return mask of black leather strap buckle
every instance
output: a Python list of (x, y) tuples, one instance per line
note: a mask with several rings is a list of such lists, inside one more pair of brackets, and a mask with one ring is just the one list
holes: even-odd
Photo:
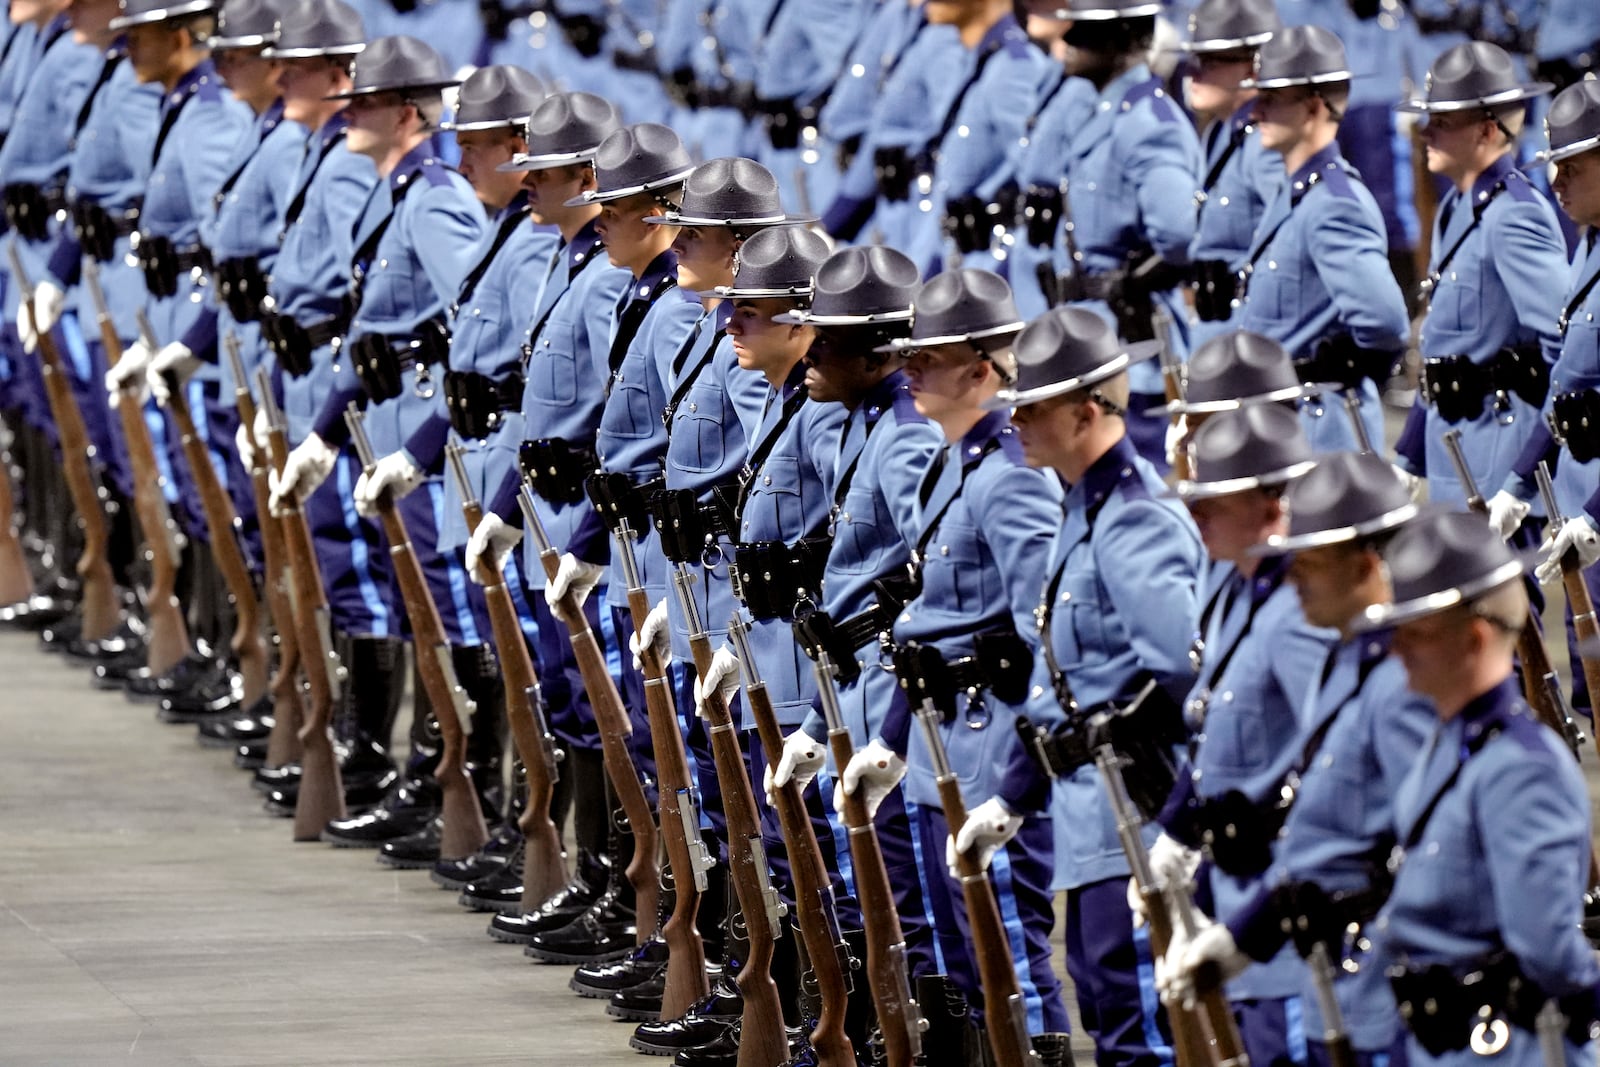
[(663, 553), (668, 560), (674, 563), (699, 563), (714, 535), (707, 529), (695, 492), (686, 489), (674, 490), (663, 489), (653, 495), (648, 504)]
[(810, 539), (791, 545), (778, 541), (741, 543), (736, 546), (734, 566), (731, 571), (735, 593), (756, 620), (777, 619), (792, 620), (820, 601), (820, 588), (828, 544), (825, 539)]
[(519, 448), (519, 466), (536, 494), (552, 504), (576, 504), (585, 500), (585, 483), (600, 465), (593, 446), (558, 438), (523, 440)]

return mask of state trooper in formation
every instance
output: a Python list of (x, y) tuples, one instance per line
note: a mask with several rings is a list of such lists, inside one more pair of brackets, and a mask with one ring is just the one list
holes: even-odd
[(1130, 703), (1150, 681), (1157, 686), (1140, 703), (1153, 738), (1182, 736), (1179, 703), (1194, 682), (1188, 654), (1197, 612), (1197, 586), (1204, 559), (1199, 535), (1186, 511), (1166, 494), (1159, 473), (1136, 450), (1126, 428), (1130, 365), (1154, 355), (1155, 343), (1123, 344), (1102, 318), (1083, 308), (1062, 308), (1029, 325), (1018, 345), (1019, 380), (999, 396), (1016, 407), (1013, 415), (1028, 463), (1053, 471), (1067, 488), (1063, 515), (1038, 593), (1036, 621), (1041, 651), (1036, 658), (1027, 709), (1029, 720), (1069, 742), (1050, 745), (1049, 767), (1033, 765), (1028, 750), (1016, 750), (994, 800), (1024, 818), (1049, 809), (1055, 814), (1057, 883), (1065, 885), (1067, 963), (1082, 1017), (1102, 1063), (1151, 1065), (1170, 1061), (1153, 993), (1152, 955), (1147, 933), (1135, 929), (1124, 893), (1129, 870), (1084, 731), (1091, 715)]
[(1407, 1061), (1419, 1064), (1475, 1062), (1488, 1055), (1516, 1064), (1592, 1062), (1600, 963), (1580, 929), (1590, 836), (1590, 802), (1570, 749), (1528, 713), (1513, 676), (1513, 651), (1529, 607), (1522, 583), (1524, 564), (1475, 516), (1448, 512), (1421, 518), (1398, 534), (1383, 554), (1393, 589), (1393, 603), (1368, 610), (1364, 625), (1394, 627), (1394, 652), (1405, 666), (1410, 689), (1430, 702), (1438, 720), (1393, 803), (1393, 827), (1398, 843), (1393, 887), (1372, 935), (1408, 1027)]
[[(1017, 747), (1014, 719), (1026, 692), (1029, 628), (1060, 506), (1060, 484), (1023, 462), (1020, 439), (996, 395), (1017, 380), (1012, 346), (1023, 328), (1007, 285), (991, 272), (963, 268), (934, 276), (916, 294), (911, 335), (884, 346), (907, 357), (906, 373), (916, 411), (940, 427), (946, 442), (919, 478), (909, 600), (891, 622), (895, 647), (932, 647), (950, 672), (963, 662), (975, 670), (939, 694), (944, 743), (965, 795), (988, 798), (1000, 789), (1008, 754)], [(1041, 1036), (1040, 1049), (1058, 1063), (1067, 1016), (1047, 944), (1052, 923), (1053, 827), (1048, 815), (1022, 822), (999, 799), (976, 804), (953, 844), (935, 781), (934, 764), (903, 685), (896, 689), (869, 748), (892, 751), (906, 763), (906, 798), (917, 810), (918, 853), (944, 969), (971, 1005), (982, 1003), (983, 991), (968, 943), (966, 911), (955, 866), (955, 852), (974, 852), (996, 871), (1003, 913), (1015, 917), (1027, 947), (1015, 962), (1029, 1032)], [(862, 751), (853, 762), (870, 763), (878, 757)], [(1007, 1020), (992, 1019), (983, 1025), (1005, 1027)]]
[[(599, 205), (570, 201), (597, 186), (593, 159), (598, 146), (621, 126), (616, 107), (598, 96), (579, 92), (550, 95), (534, 109), (527, 123), (527, 149), (503, 165), (522, 175), (533, 219), (556, 228), (560, 240), (537, 270), (541, 282), (536, 301), (520, 310), (527, 325), (522, 351), (523, 390), (498, 447), (486, 460), (483, 520), (466, 543), (468, 573), (477, 573), (477, 559), (489, 552), (504, 566), (522, 537), (518, 492), (522, 479), (521, 453), (526, 446), (539, 449), (555, 476), (533, 478), (534, 503), (554, 545), (569, 545), (576, 527), (595, 520), (581, 485), (590, 468), (581, 458), (593, 445), (609, 367), (600, 362), (608, 351), (616, 302), (627, 288), (628, 272), (609, 263), (597, 229)], [(486, 908), (502, 900), (488, 930), (494, 938), (520, 944), (575, 921), (602, 899), (604, 911), (590, 918), (613, 939), (632, 924), (631, 909), (619, 909), (615, 897), (623, 865), (617, 864), (594, 716), (562, 624), (553, 615), (544, 596), (545, 574), (531, 538), (520, 568), (536, 630), (535, 653), (551, 731), (568, 754), (562, 778), (570, 784), (578, 853), (574, 874), (568, 885), (532, 914), (518, 915), (521, 885), (480, 882), (466, 886), (462, 902)], [(598, 602), (589, 597), (583, 606), (594, 633), (602, 634)]]
[[(1193, 206), (1202, 160), (1195, 131), (1147, 63), (1159, 5), (1149, 0), (1074, 0), (1059, 14), (1073, 22), (1066, 36), (1069, 74), (1090, 80), (1098, 92), (1092, 117), (1075, 131), (1065, 163), (1067, 188), (1056, 202), (1038, 206), (1060, 218), (1053, 226), (1058, 262), (1066, 265), (1049, 302), (1082, 304), (1105, 316), (1129, 344), (1158, 340), (1180, 356), (1187, 349), (1187, 327), (1178, 287), (1187, 270), (1196, 224)], [(1161, 425), (1140, 416), (1165, 402), (1158, 371), (1146, 362), (1131, 368), (1128, 431), (1139, 453), (1159, 466), (1165, 463)]]
[[(1535, 471), (1540, 461), (1550, 461), (1557, 503), (1567, 522), (1549, 531), (1545, 554), (1536, 575), (1543, 584), (1556, 581), (1560, 575), (1559, 559), (1573, 549), (1592, 594), (1600, 585), (1591, 565), (1600, 558), (1600, 448), (1590, 429), (1600, 381), (1600, 257), (1595, 236), (1600, 226), (1600, 83), (1590, 79), (1563, 90), (1552, 103), (1545, 123), (1549, 148), (1535, 160), (1556, 167), (1552, 187), (1566, 216), (1587, 229), (1575, 252), (1556, 325), (1561, 342), (1543, 409), (1544, 418), (1530, 436), (1489, 506), (1490, 520), (1502, 537), (1510, 539), (1529, 512), (1536, 495)], [(1594, 695), (1589, 693), (1582, 671), (1573, 671), (1572, 705), (1592, 711)], [(1577, 663), (1576, 636), (1568, 607), (1567, 626), (1571, 662)]]
[(1426, 312), (1420, 336), (1425, 388), (1396, 449), (1402, 466), (1428, 480), (1430, 500), (1461, 506), (1467, 497), (1443, 444), (1443, 433), (1459, 428), (1461, 445), (1477, 485), (1499, 487), (1524, 445), (1536, 431), (1549, 384), (1549, 369), (1559, 353), (1560, 291), (1546, 281), (1565, 270), (1566, 251), (1553, 208), (1516, 166), (1515, 148), (1528, 102), (1548, 90), (1548, 84), (1522, 84), (1510, 56), (1493, 44), (1473, 42), (1445, 51), (1430, 71), (1426, 98), (1409, 101), (1401, 109), (1424, 114), (1429, 170), (1451, 180), (1455, 188), (1443, 198), (1434, 227)]
[[(1269, 835), (1281, 823), (1275, 861), (1251, 897), (1198, 932), (1192, 941), (1168, 949), (1168, 995), (1183, 999), (1197, 969), (1210, 961), (1231, 977), (1254, 962), (1272, 960), (1289, 940), (1311, 962), (1299, 977), (1309, 1061), (1322, 1066), (1332, 1062), (1324, 1034), (1347, 1037), (1361, 1064), (1380, 1063), (1385, 1055), (1399, 1055), (1395, 999), (1371, 946), (1373, 921), (1387, 894), (1394, 800), (1432, 725), (1432, 709), (1423, 698), (1407, 692), (1404, 667), (1391, 652), (1392, 630), (1367, 628), (1366, 612), (1388, 604), (1389, 592), (1380, 551), (1418, 512), (1405, 481), (1374, 453), (1332, 453), (1290, 487), (1286, 495), (1290, 516), (1288, 534), (1268, 539), (1263, 555), (1290, 555), (1288, 574), (1309, 624), (1337, 629), (1341, 636), (1310, 685), (1301, 719), (1303, 743), (1284, 781), (1284, 796), (1266, 815)], [(1337, 998), (1339, 1016), (1323, 1017), (1312, 968), (1322, 969)]]
[[(1213, 564), (1201, 587), (1202, 606), (1194, 634), (1199, 676), (1183, 707), (1193, 741), (1158, 821), (1164, 831), (1151, 848), (1151, 863), (1163, 885), (1190, 881), (1205, 847), (1207, 884), (1216, 912), (1229, 915), (1254, 894), (1274, 858), (1272, 835), (1242, 831), (1259, 829), (1261, 809), (1272, 804), (1297, 754), (1306, 686), (1326, 660), (1337, 634), (1308, 622), (1287, 576), (1287, 560), (1259, 555), (1258, 546), (1288, 531), (1284, 495), (1290, 482), (1314, 466), (1313, 454), (1295, 412), (1278, 404), (1258, 404), (1212, 415), (1194, 435), (1192, 478), (1178, 483), (1175, 491), (1190, 509)], [(1299, 990), (1302, 965), (1286, 950), (1230, 982), (1228, 989), (1252, 1063), (1280, 1065), (1305, 1061)], [(1130, 904), (1140, 909), (1142, 901), (1130, 891)]]
[(1188, 58), (1187, 99), (1201, 128), (1205, 166), (1197, 194), (1198, 223), (1191, 251), (1194, 264), (1194, 310), (1198, 320), (1191, 330), (1195, 346), (1228, 329), (1237, 309), (1238, 275), (1245, 265), (1258, 223), (1285, 177), (1280, 159), (1264, 148), (1253, 118), (1257, 92), (1242, 85), (1254, 72), (1259, 48), (1283, 27), (1273, 0), (1208, 0), (1197, 7), (1189, 19), (1189, 39), (1181, 45)]
[[(1377, 205), (1353, 168), (1343, 159), (1335, 138), (1347, 99), (1350, 77), (1343, 46), (1334, 34), (1315, 26), (1284, 29), (1262, 46), (1255, 75), (1248, 83), (1259, 91), (1255, 106), (1263, 148), (1282, 156), (1286, 177), (1258, 224), (1245, 264), (1237, 326), (1272, 337), (1289, 349), (1305, 382), (1327, 382), (1358, 391), (1369, 440), (1383, 439), (1376, 386), (1389, 378), (1409, 331), (1404, 299), (1388, 265), (1382, 222)], [(1302, 407), (1308, 440), (1319, 452), (1355, 448), (1354, 430), (1331, 399)]]
[(1286, 349), (1279, 343), (1259, 334), (1235, 329), (1206, 341), (1196, 350), (1184, 367), (1185, 389), (1182, 397), (1167, 404), (1166, 412), (1177, 419), (1168, 435), (1175, 450), (1192, 448), (1192, 436), (1213, 414), (1259, 403), (1277, 403), (1297, 408), (1300, 403), (1319, 395), (1319, 386), (1302, 383)]
[(754, 5), (726, 0), (667, 0), (656, 44), (664, 88), (676, 106), (668, 123), (681, 133), (693, 157), (706, 159), (739, 155), (744, 150), (750, 130), (749, 115), (754, 104), (755, 42), (760, 30)]

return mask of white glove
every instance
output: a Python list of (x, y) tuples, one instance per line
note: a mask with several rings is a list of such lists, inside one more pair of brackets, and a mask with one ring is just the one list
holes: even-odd
[(1195, 980), (1200, 969), (1208, 964), (1215, 965), (1223, 981), (1237, 977), (1253, 962), (1239, 950), (1231, 933), (1224, 923), (1211, 923), (1198, 930), (1192, 939), (1175, 937), (1165, 957), (1165, 964), (1158, 979), (1158, 986), (1163, 1001), (1169, 1004), (1178, 1004), (1187, 1010), (1193, 1008), (1196, 996)]
[(467, 570), (473, 581), (482, 584), (479, 572), (480, 564), (486, 556), (493, 562), (493, 568), (496, 573), (503, 573), (511, 553), (520, 542), (524, 532), (518, 527), (511, 526), (492, 511), (485, 513), (477, 526), (472, 532), (465, 546), (464, 561)]
[(1185, 445), (1189, 430), (1186, 415), (1181, 415), (1174, 421), (1170, 421), (1165, 434), (1165, 455), (1169, 467), (1174, 466), (1180, 449)]
[(236, 430), (235, 439), (237, 451), (244, 469), (248, 472), (255, 470), (257, 462), (257, 450), (254, 436), (250, 427), (241, 423)]
[(17, 324), (17, 328), (25, 352), (31, 354), (36, 350), (38, 334), (50, 332), (59, 320), (64, 306), (65, 294), (62, 289), (49, 280), (40, 280), (35, 287), (31, 313), (27, 302), (20, 303)]
[(1422, 503), (1426, 496), (1427, 483), (1425, 479), (1414, 474), (1397, 464), (1390, 465), (1397, 476), (1406, 487), (1413, 503)]
[(117, 406), (124, 387), (137, 384), (139, 388), (138, 404), (142, 405), (146, 396), (146, 370), (154, 355), (142, 340), (137, 340), (124, 349), (122, 356), (106, 373), (105, 384), (109, 397), (109, 404), (113, 409)]
[(1504, 490), (1500, 490), (1488, 501), (1488, 522), (1503, 540), (1509, 540), (1531, 509), (1530, 505)]
[(739, 688), (741, 661), (726, 645), (715, 652), (704, 677), (697, 677), (693, 688), (697, 715), (705, 719), (705, 705), (709, 694), (715, 690), (719, 692), (725, 705), (732, 700)]
[(264, 407), (257, 407), (253, 428), (253, 439), (264, 452), (263, 462), (271, 463), (271, 456), (265, 453), (269, 447), (271, 429), (268, 417)]
[(560, 558), (558, 570), (554, 578), (547, 582), (544, 593), (548, 605), (553, 610), (568, 592), (572, 593), (576, 606), (581, 607), (605, 574), (606, 567), (580, 560), (571, 553), (564, 553)]
[(641, 626), (629, 638), (629, 645), (635, 670), (642, 670), (642, 651), (647, 646), (652, 647), (658, 659), (664, 666), (670, 657), (670, 636), (668, 632), (667, 601), (663, 598), (649, 613)]
[(282, 475), (273, 474), (269, 479), (271, 491), (269, 505), (274, 514), (281, 514), (286, 507), (304, 501), (326, 478), (332, 470), (338, 455), (337, 449), (328, 445), (314, 432), (289, 452)]
[[(1173, 884), (1187, 884), (1191, 882), (1200, 862), (1200, 854), (1188, 848), (1162, 832), (1149, 850), (1150, 867), (1158, 889)], [(1136, 879), (1130, 878), (1127, 890), (1127, 899), (1136, 928), (1143, 925), (1148, 919), (1147, 905)]]
[(906, 762), (875, 737), (868, 744), (854, 754), (841, 775), (835, 791), (835, 810), (843, 810), (843, 796), (856, 794), (858, 787), (864, 786), (864, 799), (869, 817), (874, 817), (881, 803), (906, 775)]
[(775, 770), (769, 763), (763, 773), (763, 786), (770, 805), (773, 801), (775, 791), (793, 781), (802, 794), (814, 780), (824, 763), (824, 753), (821, 745), (802, 730), (796, 730), (785, 738), (782, 752)]
[(1009, 842), (1020, 831), (1024, 817), (1012, 813), (1000, 798), (992, 797), (967, 813), (967, 819), (958, 834), (946, 838), (946, 863), (952, 877), (960, 879), (957, 860), (960, 855), (972, 854), (981, 869), (988, 870), (995, 852)]
[(1548, 539), (1543, 547), (1544, 557), (1535, 570), (1536, 579), (1542, 584), (1551, 584), (1562, 580), (1561, 559), (1569, 549), (1575, 550), (1580, 569), (1588, 567), (1600, 559), (1600, 532), (1586, 514), (1568, 520)]
[(391, 500), (398, 500), (416, 489), (425, 479), (425, 475), (402, 450), (377, 458), (370, 475), (365, 471), (359, 476), (353, 491), (354, 502), (358, 513), (369, 518), (377, 514), (380, 499), (387, 490)]
[(169, 399), (167, 380), (169, 374), (174, 377), (179, 388), (200, 366), (201, 362), (188, 347), (180, 342), (172, 342), (162, 347), (153, 357), (146, 370), (147, 385), (159, 405), (166, 406)]

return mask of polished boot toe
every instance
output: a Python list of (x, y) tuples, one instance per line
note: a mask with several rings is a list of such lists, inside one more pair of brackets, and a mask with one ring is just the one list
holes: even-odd
[(520, 910), (524, 888), (523, 881), (524, 851), (520, 846), (502, 865), (463, 887), (458, 897), (458, 904), (472, 911), (513, 914)]
[(133, 673), (126, 679), (125, 690), (130, 699), (151, 700), (191, 690), (207, 683), (226, 669), (221, 661), (198, 651), (192, 651), (164, 674), (157, 674), (147, 671)]
[(442, 818), (434, 818), (419, 831), (396, 840), (386, 842), (380, 847), (377, 859), (380, 864), (399, 869), (426, 869), (438, 861), (442, 829)]
[(631, 988), (658, 975), (664, 974), (668, 960), (668, 950), (665, 942), (657, 936), (636, 947), (633, 953), (624, 960), (586, 965), (578, 967), (568, 987), (581, 996), (598, 999), (605, 999), (622, 990)]
[(436, 784), (412, 780), (390, 794), (378, 808), (366, 814), (332, 821), (325, 826), (320, 839), (336, 847), (351, 848), (377, 848), (385, 842), (399, 839), (421, 830), (440, 813), (440, 794)]
[(268, 739), (275, 723), (270, 696), (264, 696), (253, 705), (237, 714), (213, 717), (200, 722), (197, 727), (197, 742), (204, 747), (233, 748), (248, 742)]
[(234, 672), (228, 671), (194, 688), (161, 698), (157, 716), (161, 721), (171, 723), (196, 723), (232, 715), (240, 710), (243, 694), (241, 677)]
[(436, 861), (430, 874), (431, 880), (443, 888), (460, 890), (505, 868), (523, 837), (513, 821), (506, 821), (494, 832), (484, 846), (471, 856), (459, 859)]
[(81, 642), (82, 628), (82, 620), (80, 616), (72, 615), (42, 628), (39, 632), (40, 645), (44, 651), (55, 652), (64, 652), (73, 642)]
[[(346, 809), (350, 814), (351, 820), (361, 817), (387, 800), (399, 772), (391, 771), (389, 777), (375, 780), (342, 779)], [(290, 783), (280, 788), (268, 791), (263, 807), (270, 813), (282, 816), (292, 815), (297, 804), (300, 781), (297, 775)]]
[(637, 942), (636, 918), (632, 906), (621, 899), (617, 891), (608, 892), (570, 924), (534, 936), (524, 947), (525, 955), (542, 962), (579, 964), (620, 958), (632, 952)]
[(147, 652), (142, 648), (128, 650), (123, 654), (111, 656), (94, 665), (92, 673), (92, 682), (96, 688), (111, 690), (121, 689), (130, 675), (145, 670), (148, 657)]
[(242, 770), (255, 770), (265, 766), (268, 750), (268, 737), (240, 743), (234, 751), (233, 762), (235, 767)]
[(654, 1055), (672, 1055), (690, 1049), (702, 1047), (720, 1038), (727, 1027), (739, 1019), (743, 1010), (743, 1002), (731, 979), (719, 979), (708, 994), (695, 1003), (683, 1016), (675, 1019), (644, 1023), (636, 1028), (628, 1044), (636, 1050)]
[(666, 970), (663, 966), (656, 974), (630, 987), (619, 990), (611, 997), (606, 1009), (606, 1014), (615, 1018), (628, 1021), (654, 1021), (659, 1019), (666, 985)]

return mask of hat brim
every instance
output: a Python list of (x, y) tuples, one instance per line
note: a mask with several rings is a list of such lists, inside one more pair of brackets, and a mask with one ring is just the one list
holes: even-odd
[(440, 122), (439, 127), (440, 131), (455, 132), (463, 132), (479, 130), (496, 129), (510, 127), (521, 128), (526, 125), (527, 115), (511, 118), (486, 119), (463, 123), (451, 121)]
[(1396, 528), (1415, 517), (1421, 511), (1416, 504), (1412, 503), (1364, 522), (1291, 536), (1271, 535), (1265, 542), (1245, 550), (1248, 556), (1258, 557), (1282, 555), (1308, 549), (1352, 542), (1362, 537)]
[(108, 30), (118, 31), (140, 25), (150, 24), (184, 16), (214, 10), (215, 6), (214, 0), (190, 0), (186, 3), (179, 3), (166, 7), (131, 15), (119, 15), (108, 23)]
[(1027, 406), (1087, 388), (1126, 370), (1133, 365), (1155, 357), (1161, 349), (1161, 341), (1147, 341), (1128, 345), (1110, 360), (1089, 372), (1060, 382), (1025, 390), (1003, 389), (982, 405), (987, 410), (1001, 410)]
[(1248, 78), (1240, 81), (1239, 89), (1273, 89), (1347, 82), (1353, 80), (1354, 76), (1349, 70), (1343, 70), (1303, 77), (1284, 77), (1265, 79)]
[(1218, 38), (1195, 41), (1178, 42), (1170, 51), (1194, 54), (1202, 54), (1231, 51), (1246, 48), (1253, 48), (1265, 43), (1273, 37), (1274, 31), (1266, 31), (1237, 38)]
[(1161, 14), (1164, 5), (1159, 2), (1142, 3), (1131, 8), (1101, 8), (1077, 9), (1066, 7), (1059, 7), (1053, 12), (1053, 17), (1060, 20), (1105, 21), (1143, 17)]
[[(208, 39), (207, 45), (212, 51), (261, 47), (265, 49), (276, 38), (272, 35), (262, 34), (254, 34), (229, 37), (214, 36)], [(271, 58), (266, 56), (263, 51), (263, 58)]]
[(1286, 387), (1267, 393), (1239, 398), (1194, 402), (1175, 400), (1159, 408), (1147, 409), (1146, 414), (1151, 417), (1167, 417), (1172, 415), (1211, 414), (1232, 411), (1264, 404), (1298, 400), (1329, 391), (1337, 391), (1343, 387), (1330, 383), (1302, 383), (1293, 387)]
[(263, 51), (263, 58), (286, 60), (315, 58), (339, 55), (355, 56), (365, 50), (366, 44), (363, 42), (351, 44), (322, 47), (302, 47), (280, 48), (275, 45), (270, 46)]
[(577, 152), (534, 155), (517, 153), (511, 160), (496, 167), (497, 172), (506, 173), (523, 173), (554, 168), (579, 163), (592, 162), (597, 148), (593, 148)]
[(736, 286), (717, 286), (707, 290), (697, 291), (695, 295), (702, 298), (717, 299), (805, 299), (811, 298), (815, 287), (808, 285), (785, 289), (771, 288), (740, 288)]
[(345, 92), (325, 96), (323, 100), (347, 100), (386, 93), (404, 94), (408, 92), (438, 91), (460, 85), (460, 79), (445, 80), (398, 85), (355, 88)]
[(1554, 88), (1553, 83), (1538, 82), (1525, 84), (1512, 89), (1482, 97), (1462, 100), (1446, 100), (1436, 101), (1420, 98), (1414, 98), (1395, 105), (1396, 111), (1409, 114), (1454, 113), (1480, 108), (1500, 106), (1526, 101), (1546, 95)]
[(913, 337), (893, 340), (886, 344), (875, 348), (876, 352), (897, 354), (911, 350), (949, 344), (954, 344), (1002, 336), (1019, 334), (1025, 327), (1025, 323), (1018, 321), (980, 330), (922, 338)]
[(807, 215), (780, 214), (772, 216), (732, 218), (728, 219), (691, 216), (668, 210), (663, 215), (646, 217), (643, 221), (650, 225), (667, 225), (712, 228), (732, 228), (769, 227), (785, 225), (808, 225), (817, 221), (817, 216)]
[(1181, 480), (1161, 495), (1168, 498), (1176, 497), (1186, 502), (1216, 498), (1254, 489), (1283, 484), (1304, 474), (1316, 466), (1317, 460), (1311, 459), (1296, 462), (1285, 467), (1251, 476), (1210, 482)]
[(1530, 561), (1519, 557), (1500, 566), (1488, 575), (1468, 583), (1409, 600), (1368, 607), (1348, 624), (1351, 633), (1362, 633), (1388, 628), (1450, 609), (1519, 578), (1524, 574)]
[(847, 326), (910, 321), (914, 312), (908, 308), (904, 310), (858, 315), (818, 315), (807, 309), (797, 309), (774, 316), (773, 321), (778, 323), (820, 326)]
[(1541, 166), (1562, 161), (1600, 147), (1600, 134), (1557, 148), (1547, 149), (1536, 154), (1533, 159), (1533, 164)]
[(565, 202), (566, 207), (579, 207), (615, 201), (643, 193), (667, 187), (685, 181), (695, 168), (690, 167), (680, 172), (637, 185), (614, 190), (589, 190)]

